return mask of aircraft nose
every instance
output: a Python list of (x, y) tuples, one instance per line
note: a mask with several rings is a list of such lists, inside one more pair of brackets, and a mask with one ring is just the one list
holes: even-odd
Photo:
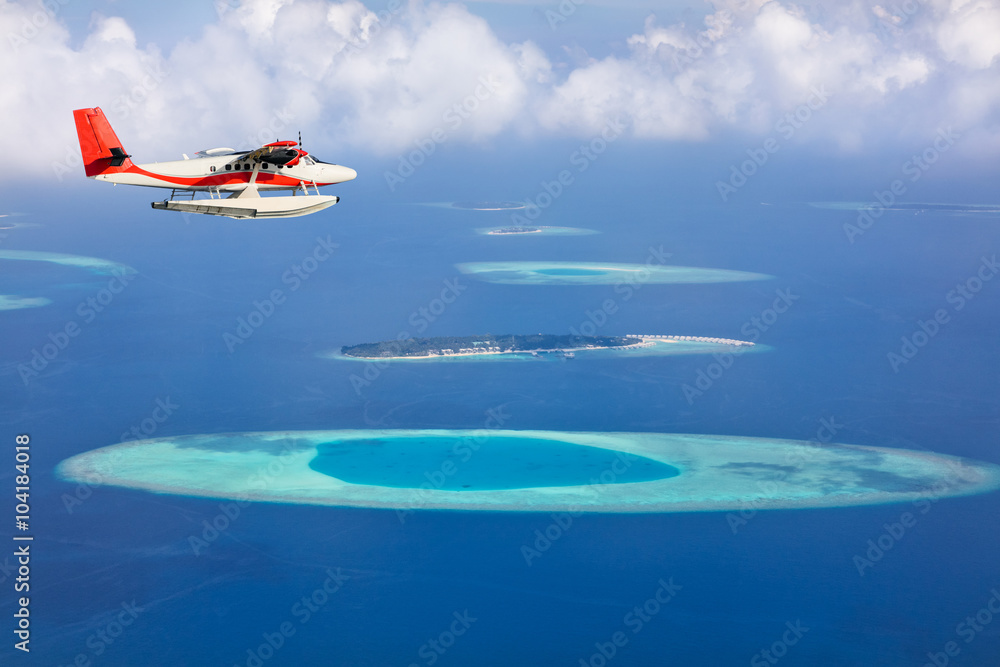
[(344, 182), (353, 180), (357, 177), (357, 173), (354, 169), (340, 165), (337, 165), (329, 168), (333, 172), (331, 182)]

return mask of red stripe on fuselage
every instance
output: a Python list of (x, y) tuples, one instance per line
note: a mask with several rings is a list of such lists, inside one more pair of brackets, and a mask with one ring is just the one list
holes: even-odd
[[(204, 177), (189, 177), (171, 176), (150, 172), (138, 166), (133, 164), (132, 168), (128, 169), (127, 173), (133, 173), (164, 181), (172, 186), (185, 187), (216, 187), (230, 185), (249, 184), (253, 171), (226, 172), (218, 172)], [(259, 171), (255, 183), (261, 185), (280, 186), (293, 188), (298, 187), (302, 182), (313, 186), (313, 181), (289, 176), (283, 174)], [(320, 186), (331, 185), (332, 183), (315, 182), (315, 185)]]

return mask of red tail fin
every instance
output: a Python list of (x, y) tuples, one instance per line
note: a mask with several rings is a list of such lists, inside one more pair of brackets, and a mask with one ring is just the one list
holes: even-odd
[(86, 176), (91, 177), (106, 173), (117, 173), (125, 171), (132, 167), (132, 163), (100, 108), (77, 109), (73, 112), (84, 164)]

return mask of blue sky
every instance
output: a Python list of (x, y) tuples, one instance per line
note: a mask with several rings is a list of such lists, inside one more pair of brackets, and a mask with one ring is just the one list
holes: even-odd
[(980, 170), (1000, 155), (1000, 4), (990, 0), (794, 3), (783, 0), (714, 0), (710, 2), (616, 2), (585, 0), (554, 2), (473, 2), (278, 0), (148, 3), (25, 0), (0, 4), (0, 34), (4, 34), (0, 106), (10, 135), (31, 138), (33, 150), (23, 163), (0, 166), (8, 175), (54, 176), (54, 164), (71, 162), (76, 143), (68, 111), (85, 106), (101, 106), (131, 152), (161, 160), (220, 144), (238, 147), (302, 129), (316, 147), (334, 146), (390, 161), (444, 128), (450, 145), (488, 148), (553, 139), (590, 140), (620, 122), (624, 139), (669, 150), (703, 146), (707, 152), (729, 145), (756, 151), (770, 138), (824, 160), (853, 160), (925, 150), (948, 127), (962, 137), (952, 151)]

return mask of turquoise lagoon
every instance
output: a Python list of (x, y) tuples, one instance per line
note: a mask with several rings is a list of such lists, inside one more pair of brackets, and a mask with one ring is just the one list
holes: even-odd
[(313, 470), (353, 484), (369, 484), (399, 488), (418, 488), (429, 483), (442, 490), (500, 490), (525, 488), (585, 485), (593, 478), (616, 464), (627, 473), (627, 482), (640, 482), (673, 477), (680, 473), (675, 467), (652, 459), (637, 456), (623, 460), (621, 452), (583, 445), (567, 446), (567, 441), (494, 435), (489, 437), (415, 434), (411, 436), (395, 436), (367, 439), (339, 439), (317, 445), (318, 454), (309, 464)]
[(13, 310), (45, 306), (51, 303), (50, 299), (43, 297), (24, 297), (13, 295), (8, 295), (0, 294), (0, 311), (7, 310)]
[(502, 262), (476, 262), (456, 264), (457, 268), (463, 273), (487, 282), (502, 284), (533, 285), (565, 285), (639, 283), (662, 284), (694, 284), (751, 281), (772, 279), (769, 275), (733, 270), (653, 264), (603, 263), (597, 262), (549, 262), (506, 261)]
[(499, 511), (673, 512), (808, 508), (879, 504), (982, 493), (1000, 488), (1000, 466), (934, 453), (876, 447), (713, 435), (482, 430), (352, 430), (211, 434), (163, 438), (120, 444), (79, 454), (62, 462), (56, 471), (66, 481), (127, 487), (160, 493), (302, 504), (400, 509), (490, 510)]
[(47, 262), (64, 266), (68, 266), (86, 269), (96, 274), (111, 275), (117, 272), (135, 272), (133, 268), (127, 265), (104, 259), (70, 254), (38, 251), (12, 250), (0, 250), (0, 260), (29, 261)]
[[(102, 276), (135, 274), (135, 270), (127, 265), (99, 258), (60, 253), (19, 250), (0, 250), (0, 262), (7, 261), (32, 262), (39, 266), (48, 265), (52, 270), (63, 269), (82, 269), (93, 275)], [(52, 294), (40, 295), (23, 293), (40, 289), (58, 290), (82, 286), (79, 281), (48, 283), (43, 284), (34, 282), (37, 278), (30, 275), (23, 269), (9, 274), (0, 282), (0, 290), (20, 292), (15, 294), (0, 293), (0, 311), (10, 311), (47, 306), (53, 303)]]
[(906, 211), (918, 213), (930, 212), (947, 214), (951, 213), (964, 214), (1000, 214), (1000, 206), (993, 204), (945, 203), (935, 202), (895, 202), (884, 207), (880, 202), (836, 201), (825, 201), (821, 202), (810, 202), (809, 206), (814, 208), (844, 211), (860, 211), (870, 209), (877, 212), (881, 210)]

